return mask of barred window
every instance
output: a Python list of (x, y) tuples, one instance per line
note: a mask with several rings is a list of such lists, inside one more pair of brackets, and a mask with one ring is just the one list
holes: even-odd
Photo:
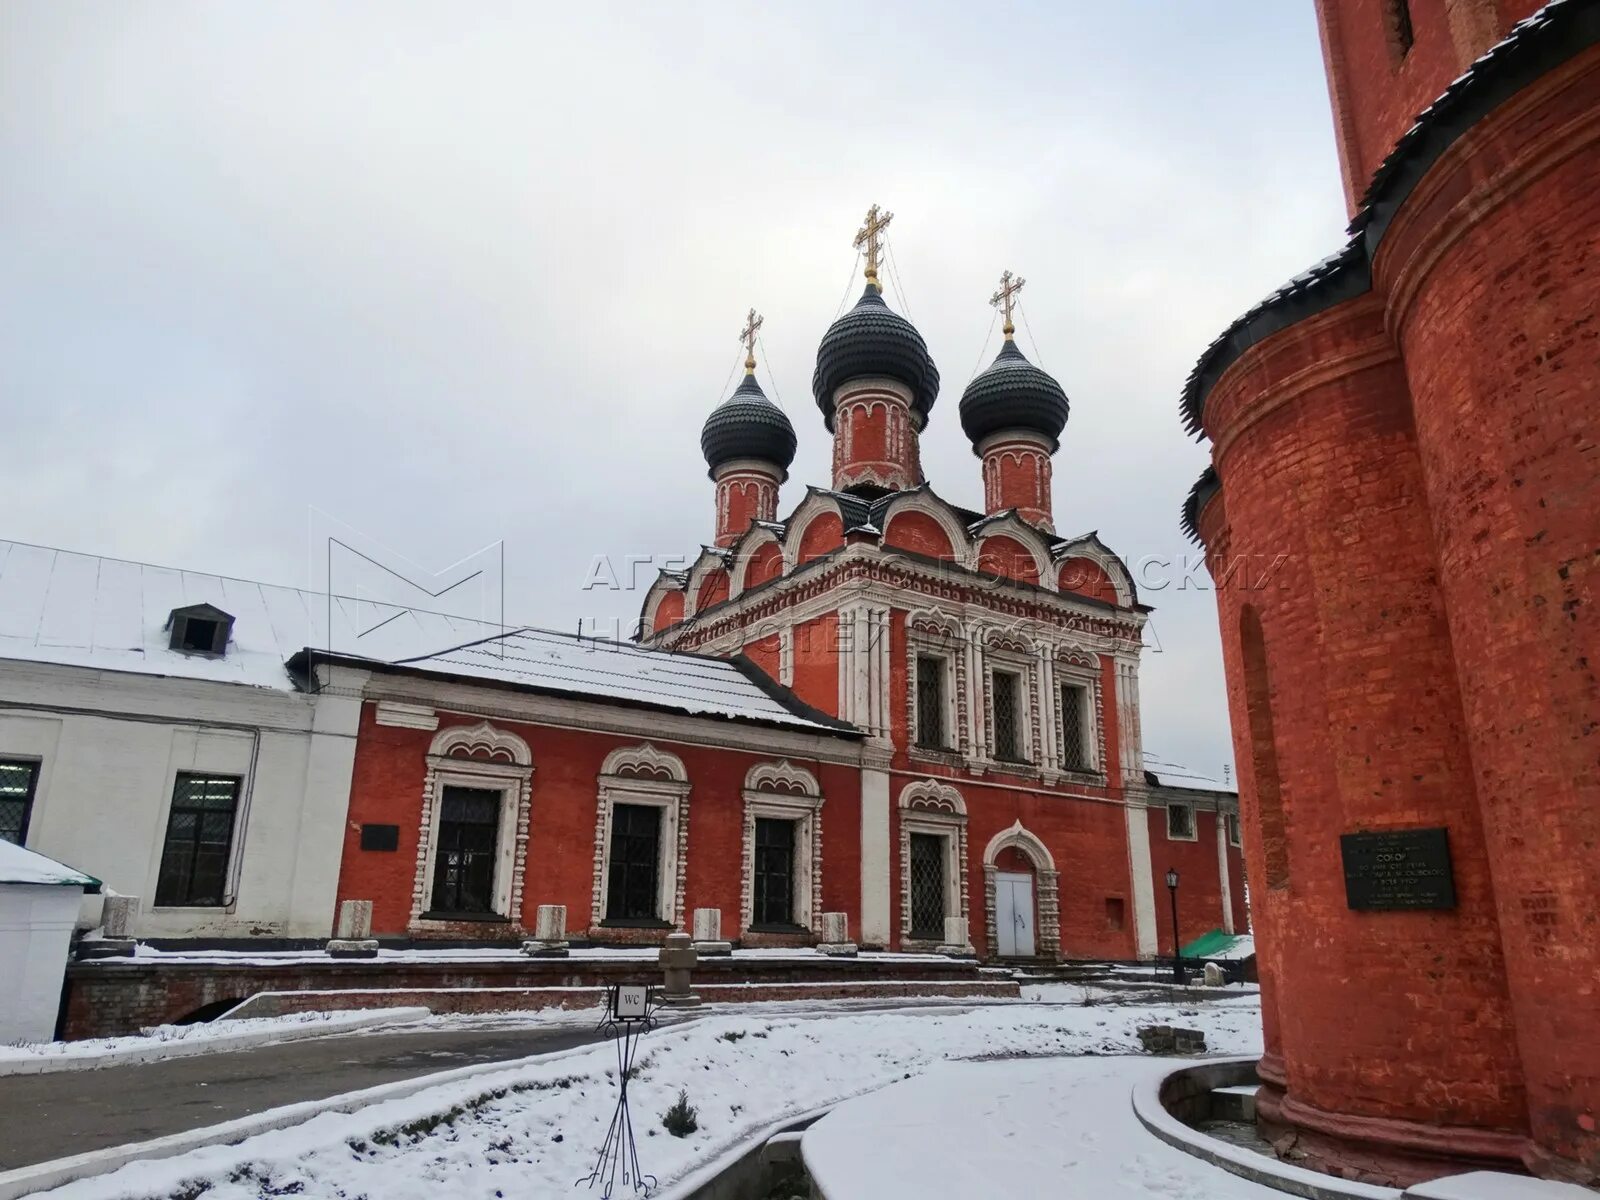
[(240, 783), (240, 778), (179, 772), (176, 778), (154, 902), (159, 906), (221, 906), (227, 902), (226, 886)]
[(756, 818), (755, 827), (753, 925), (786, 926), (794, 924), (795, 860), (795, 820)]
[(1240, 819), (1237, 814), (1228, 814), (1225, 820), (1228, 844), (1237, 847), (1241, 845), (1241, 836)]
[(448, 786), (443, 789), (430, 911), (434, 913), (490, 914), (494, 911), (494, 875), (502, 794), (498, 790)]
[(33, 800), (41, 764), (32, 761), (0, 760), (0, 840), (25, 845)]
[(916, 680), (917, 716), (916, 744), (922, 748), (941, 749), (948, 748), (949, 742), (946, 726), (946, 664), (944, 659), (929, 655), (919, 655), (916, 660), (917, 673)]
[(1014, 672), (996, 671), (992, 673), (992, 685), (994, 728), (994, 758), (1001, 761), (1023, 762), (1019, 716), (1019, 678)]
[(1169, 803), (1167, 807), (1167, 836), (1172, 839), (1191, 839), (1196, 838), (1194, 810), (1192, 806), (1187, 804)]
[(943, 939), (946, 900), (945, 837), (935, 834), (911, 833), (910, 838), (910, 856), (911, 938), (926, 940), (939, 940)]
[(1086, 743), (1086, 731), (1085, 712), (1087, 705), (1086, 688), (1080, 685), (1066, 684), (1060, 690), (1061, 740), (1061, 765), (1065, 770), (1084, 771), (1091, 769)]
[(661, 809), (657, 806), (618, 804), (613, 807), (608, 881), (607, 920), (658, 920)]

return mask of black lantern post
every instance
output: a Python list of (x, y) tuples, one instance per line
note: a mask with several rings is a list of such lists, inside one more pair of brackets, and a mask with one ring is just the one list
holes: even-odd
[(1166, 882), (1170, 896), (1174, 945), (1174, 981), (1180, 984), (1184, 983), (1184, 976), (1181, 964), (1181, 944), (1178, 927), (1178, 911), (1176, 895), (1179, 882), (1179, 875), (1176, 869), (1169, 868), (1166, 873)]

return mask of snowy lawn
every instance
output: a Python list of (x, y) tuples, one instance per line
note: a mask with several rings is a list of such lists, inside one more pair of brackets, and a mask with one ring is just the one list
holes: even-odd
[(428, 1009), (412, 1007), (349, 1011), (296, 1013), (277, 1017), (215, 1021), (206, 1023), (154, 1026), (139, 1035), (64, 1042), (20, 1043), (0, 1046), (0, 1074), (31, 1073), (41, 1068), (56, 1069), (66, 1066), (92, 1066), (134, 1061), (148, 1061), (355, 1030), (429, 1018)]
[[(643, 1168), (666, 1185), (773, 1122), (901, 1080), (948, 1059), (1077, 1054), (1117, 1055), (1137, 1052), (1136, 1026), (1170, 1021), (1204, 1029), (1213, 1052), (1259, 1053), (1259, 1006), (1244, 998), (1201, 1005), (1003, 1004), (958, 1011), (919, 1009), (822, 1017), (748, 1012), (714, 1016), (648, 1033), (641, 1048), (630, 1093)], [(206, 1147), (178, 1157), (128, 1165), (109, 1175), (72, 1183), (47, 1194), (57, 1200), (99, 1200), (179, 1195), (191, 1200), (250, 1200), (270, 1196), (439, 1200), (571, 1196), (574, 1182), (591, 1168), (616, 1102), (615, 1053), (608, 1044), (543, 1057), (343, 1114), (325, 1113), (295, 1127), (258, 1135), (235, 1145)], [(660, 1120), (681, 1089), (698, 1111), (698, 1130), (683, 1139), (667, 1134)], [(1115, 1104), (1126, 1105), (1127, 1091), (1119, 1086)]]

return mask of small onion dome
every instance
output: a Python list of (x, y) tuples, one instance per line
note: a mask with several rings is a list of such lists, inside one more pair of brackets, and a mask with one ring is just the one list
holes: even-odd
[(1027, 361), (1013, 340), (1008, 337), (995, 361), (968, 384), (959, 403), (960, 420), (964, 431), (975, 448), (986, 437), (1003, 430), (1021, 429), (1043, 434), (1056, 444), (1067, 422), (1070, 402), (1059, 383), (1043, 370)]
[(733, 393), (708, 416), (703, 427), (700, 441), (703, 454), (712, 472), (725, 463), (738, 459), (754, 459), (775, 464), (786, 472), (795, 455), (797, 444), (795, 431), (787, 415), (765, 396), (754, 374), (747, 373)]
[(868, 377), (886, 377), (904, 383), (912, 392), (912, 408), (924, 423), (937, 397), (940, 376), (921, 335), (908, 320), (889, 309), (875, 283), (869, 282), (857, 305), (833, 323), (820, 342), (813, 380), (813, 393), (830, 432), (834, 429), (833, 394), (838, 387), (851, 380)]

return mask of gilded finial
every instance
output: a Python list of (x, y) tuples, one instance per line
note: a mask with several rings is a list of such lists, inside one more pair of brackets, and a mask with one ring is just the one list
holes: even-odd
[(754, 352), (757, 334), (763, 324), (764, 318), (756, 313), (753, 307), (749, 311), (746, 323), (740, 334), (740, 340), (745, 345), (746, 351), (745, 369), (747, 375), (755, 374), (756, 362)]
[(990, 304), (1002, 311), (1004, 317), (1003, 330), (1005, 340), (1012, 341), (1015, 328), (1011, 317), (1016, 303), (1015, 297), (1025, 284), (1025, 279), (1016, 276), (1008, 269), (1002, 273), (1000, 289), (991, 297)]
[(857, 232), (853, 244), (856, 248), (865, 250), (865, 278), (870, 284), (877, 285), (877, 270), (880, 260), (881, 247), (880, 236), (893, 218), (893, 213), (881, 212), (879, 206), (875, 204), (869, 208), (863, 227)]

